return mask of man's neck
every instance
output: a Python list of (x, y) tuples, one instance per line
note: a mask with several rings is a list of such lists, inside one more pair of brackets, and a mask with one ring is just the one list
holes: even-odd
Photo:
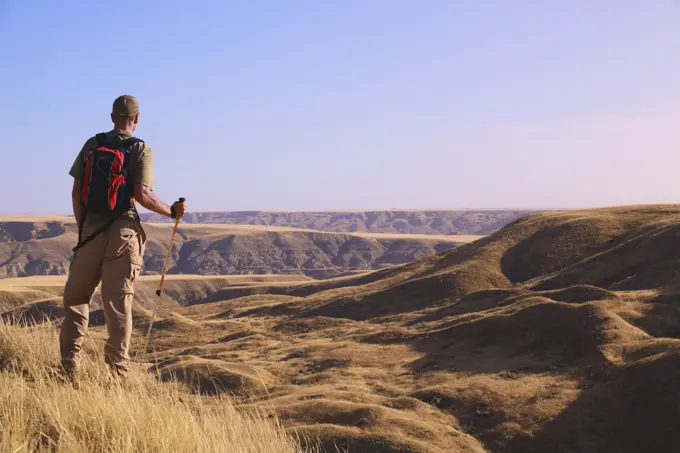
[(134, 131), (134, 126), (129, 124), (124, 124), (126, 125), (120, 124), (115, 124), (114, 122), (114, 128), (120, 131), (126, 132), (127, 133), (131, 135), (133, 135)]

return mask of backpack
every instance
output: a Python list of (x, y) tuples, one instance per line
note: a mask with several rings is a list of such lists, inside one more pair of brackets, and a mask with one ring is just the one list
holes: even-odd
[[(128, 179), (130, 149), (133, 144), (143, 142), (142, 140), (132, 137), (126, 139), (114, 138), (108, 139), (105, 133), (96, 134), (97, 146), (86, 155), (84, 168), (81, 178), (81, 205), (83, 209), (83, 218), (79, 230), (79, 240), (74, 252), (106, 229), (119, 217), (132, 209), (136, 211), (133, 201), (133, 186)], [(85, 240), (81, 242), (82, 229), (85, 219), (90, 212), (110, 220)]]

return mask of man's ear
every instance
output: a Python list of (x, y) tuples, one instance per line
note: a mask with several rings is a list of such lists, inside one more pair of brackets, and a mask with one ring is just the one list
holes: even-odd
[(139, 113), (137, 113), (134, 118), (134, 124), (137, 125), (139, 121)]

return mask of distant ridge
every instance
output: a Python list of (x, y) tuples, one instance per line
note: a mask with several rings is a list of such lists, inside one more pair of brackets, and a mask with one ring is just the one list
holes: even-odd
[[(189, 212), (182, 221), (185, 223), (204, 223), (273, 226), (278, 226), (332, 232), (354, 232), (445, 235), (455, 234), (476, 235), (488, 235), (516, 220), (532, 214), (555, 210), (487, 209), (427, 210), (391, 210), (323, 211), (235, 211)], [(165, 223), (171, 220), (153, 213), (142, 214), (143, 221)]]

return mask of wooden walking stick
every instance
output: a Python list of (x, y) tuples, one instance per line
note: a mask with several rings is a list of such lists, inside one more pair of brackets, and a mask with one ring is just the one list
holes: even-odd
[[(177, 217), (175, 223), (172, 234), (167, 254), (165, 260), (158, 289), (155, 294), (160, 298), (162, 293), (162, 288), (168, 264), (172, 251), (172, 247), (177, 230), (181, 218)], [(148, 346), (151, 331), (154, 319), (157, 303), (154, 303), (152, 309), (151, 319), (149, 323), (149, 326), (147, 331), (144, 352), (146, 353)], [(181, 197), (183, 198), (179, 198), (179, 203), (185, 202), (185, 198)]]

